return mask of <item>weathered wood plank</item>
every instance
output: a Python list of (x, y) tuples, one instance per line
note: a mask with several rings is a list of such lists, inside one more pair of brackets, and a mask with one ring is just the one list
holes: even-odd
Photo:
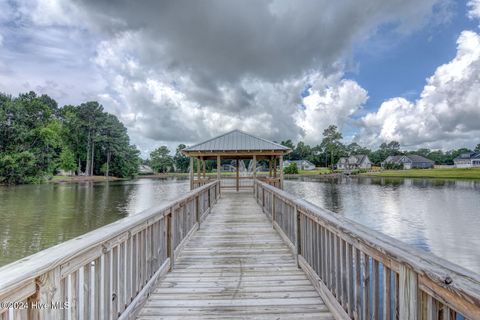
[[(138, 315), (140, 319), (186, 316), (198, 318), (212, 316), (224, 318), (278, 318), (295, 315), (310, 314), (310, 318), (323, 319), (332, 319), (331, 314), (305, 274), (296, 267), (293, 243), (291, 248), (283, 242), (278, 232), (272, 230), (272, 224), (263, 213), (250, 193), (225, 193), (202, 224), (202, 229), (195, 232), (179, 254), (172, 271), (164, 277), (150, 296)], [(278, 203), (273, 203), (271, 194), (266, 194), (270, 210), (275, 210), (273, 227), (278, 228), (282, 222), (284, 210)], [(313, 224), (303, 221), (302, 230), (312, 238)], [(310, 242), (308, 249), (313, 259), (314, 244)], [(291, 241), (284, 232), (283, 241)]]

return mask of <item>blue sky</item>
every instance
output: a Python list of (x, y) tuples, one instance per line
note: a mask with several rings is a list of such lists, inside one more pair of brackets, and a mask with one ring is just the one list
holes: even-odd
[(201, 2), (189, 0), (167, 1), (144, 0), (140, 3), (128, 0), (113, 4), (107, 0), (11, 0), (0, 2), (0, 91), (15, 95), (29, 90), (49, 94), (62, 105), (97, 100), (126, 125), (133, 141), (145, 155), (158, 146), (166, 144), (173, 150), (180, 143), (194, 143), (236, 128), (276, 141), (288, 139), (314, 144), (320, 143), (324, 129), (333, 123), (343, 132), (345, 143), (353, 141), (373, 148), (384, 142), (398, 140), (405, 149), (423, 147), (444, 149), (476, 146), (480, 133), (480, 0), (347, 0), (339, 2), (326, 0), (255, 0), (235, 1), (205, 0)]
[(451, 60), (456, 55), (456, 41), (463, 30), (476, 30), (479, 22), (468, 19), (466, 1), (460, 1), (451, 4), (450, 17), (444, 22), (433, 25), (428, 25), (406, 36), (400, 36), (387, 27), (381, 28), (374, 38), (364, 43), (353, 53), (356, 69), (346, 73), (346, 76), (353, 79), (369, 92), (369, 99), (365, 107), (365, 111), (375, 111), (382, 102), (392, 97), (400, 96), (412, 100), (417, 99), (425, 84), (425, 79), (433, 74), (437, 67)]

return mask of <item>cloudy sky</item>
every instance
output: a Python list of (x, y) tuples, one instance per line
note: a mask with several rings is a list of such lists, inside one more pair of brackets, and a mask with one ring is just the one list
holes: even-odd
[(341, 128), (346, 142), (354, 141), (374, 147), (384, 141), (397, 140), (406, 148), (427, 147), (436, 148), (471, 147), (480, 142), (480, 0), (459, 1), (449, 0), (316, 0), (237, 0), (116, 1), (96, 0), (0, 0), (0, 91), (15, 95), (30, 90), (50, 95), (62, 104), (76, 104), (89, 100), (97, 100), (124, 122), (134, 143), (146, 154), (163, 143), (173, 148), (179, 143), (193, 143), (236, 128), (278, 141), (289, 138), (315, 144), (321, 141), (323, 129), (332, 123)]

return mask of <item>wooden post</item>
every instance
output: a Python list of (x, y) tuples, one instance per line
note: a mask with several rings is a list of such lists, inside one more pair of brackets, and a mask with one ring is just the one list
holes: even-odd
[(195, 197), (195, 211), (196, 221), (198, 224), (198, 229), (200, 229), (201, 215), (200, 216), (199, 203), (199, 196), (198, 193)]
[(217, 180), (219, 180), (220, 182), (221, 176), (221, 159), (220, 155), (217, 155)]
[(236, 190), (238, 193), (239, 189), (239, 165), (240, 167), (239, 162), (240, 161), (238, 157), (235, 159), (237, 160), (236, 171)]
[(277, 161), (276, 155), (273, 159), (273, 166), (274, 174), (274, 178), (277, 178), (277, 163), (276, 159)]
[(174, 253), (174, 244), (173, 240), (174, 232), (174, 223), (173, 219), (174, 215), (174, 210), (173, 207), (168, 215), (166, 215), (167, 221), (167, 253), (170, 260), (170, 264), (169, 268), (170, 272), (174, 267), (174, 262), (175, 258)]
[(190, 190), (193, 190), (194, 188), (194, 158), (192, 157), (190, 157), (190, 169), (189, 173), (190, 181)]
[(280, 178), (280, 184), (279, 188), (283, 190), (283, 181), (284, 177), (283, 162), (283, 155), (281, 155), (279, 159)]
[(401, 263), (399, 273), (399, 319), (417, 320), (418, 316), (418, 276), (415, 272)]
[(272, 213), (272, 227), (274, 228), (275, 217), (276, 213), (275, 206), (275, 196), (274, 192), (271, 193), (272, 197), (271, 200), (272, 210), (271, 215)]
[(300, 216), (298, 213), (297, 207), (298, 206), (294, 205), (294, 209), (295, 233), (295, 256), (297, 264), (297, 267), (300, 268), (298, 257), (301, 253), (301, 236), (300, 231), (301, 233), (300, 222)]
[(270, 157), (269, 162), (269, 178), (273, 177), (272, 176), (272, 157)]
[(253, 190), (254, 188), (253, 192), (255, 197), (255, 200), (257, 200), (256, 189), (255, 181), (256, 179), (256, 166), (257, 162), (256, 159), (256, 155), (253, 155), (253, 160), (252, 158), (253, 164)]
[(206, 177), (206, 162), (203, 158), (202, 156), (202, 160), (203, 174), (203, 179), (207, 178)]
[(36, 301), (35, 299), (36, 306), (40, 306), (45, 305), (50, 307), (45, 308), (34, 308), (30, 305), (29, 316), (33, 319), (45, 320), (50, 319), (63, 319), (63, 310), (51, 308), (51, 304), (57, 302), (62, 303), (66, 301), (64, 289), (62, 291), (61, 274), (60, 266), (56, 268), (38, 278), (37, 279), (37, 288)]
[(201, 178), (201, 172), (200, 174), (201, 169), (201, 165), (200, 158), (197, 158), (197, 179), (200, 180)]

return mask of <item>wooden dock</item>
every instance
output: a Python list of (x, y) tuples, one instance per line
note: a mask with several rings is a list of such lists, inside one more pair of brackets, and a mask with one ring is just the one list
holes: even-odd
[(283, 241), (252, 196), (251, 192), (224, 192), (221, 198), (200, 228), (186, 245), (177, 259), (173, 270), (162, 279), (139, 313), (139, 319), (234, 319), (333, 319), (332, 315), (302, 270), (298, 268), (292, 251)]
[(433, 320), (480, 319), (480, 276), (455, 264), (410, 246), (289, 194), (265, 182), (255, 179), (249, 192), (224, 191), (219, 180), (208, 182), (166, 205), (149, 209), (0, 268), (0, 320), (101, 319), (241, 319), (382, 319), (387, 320), (420, 319)]

